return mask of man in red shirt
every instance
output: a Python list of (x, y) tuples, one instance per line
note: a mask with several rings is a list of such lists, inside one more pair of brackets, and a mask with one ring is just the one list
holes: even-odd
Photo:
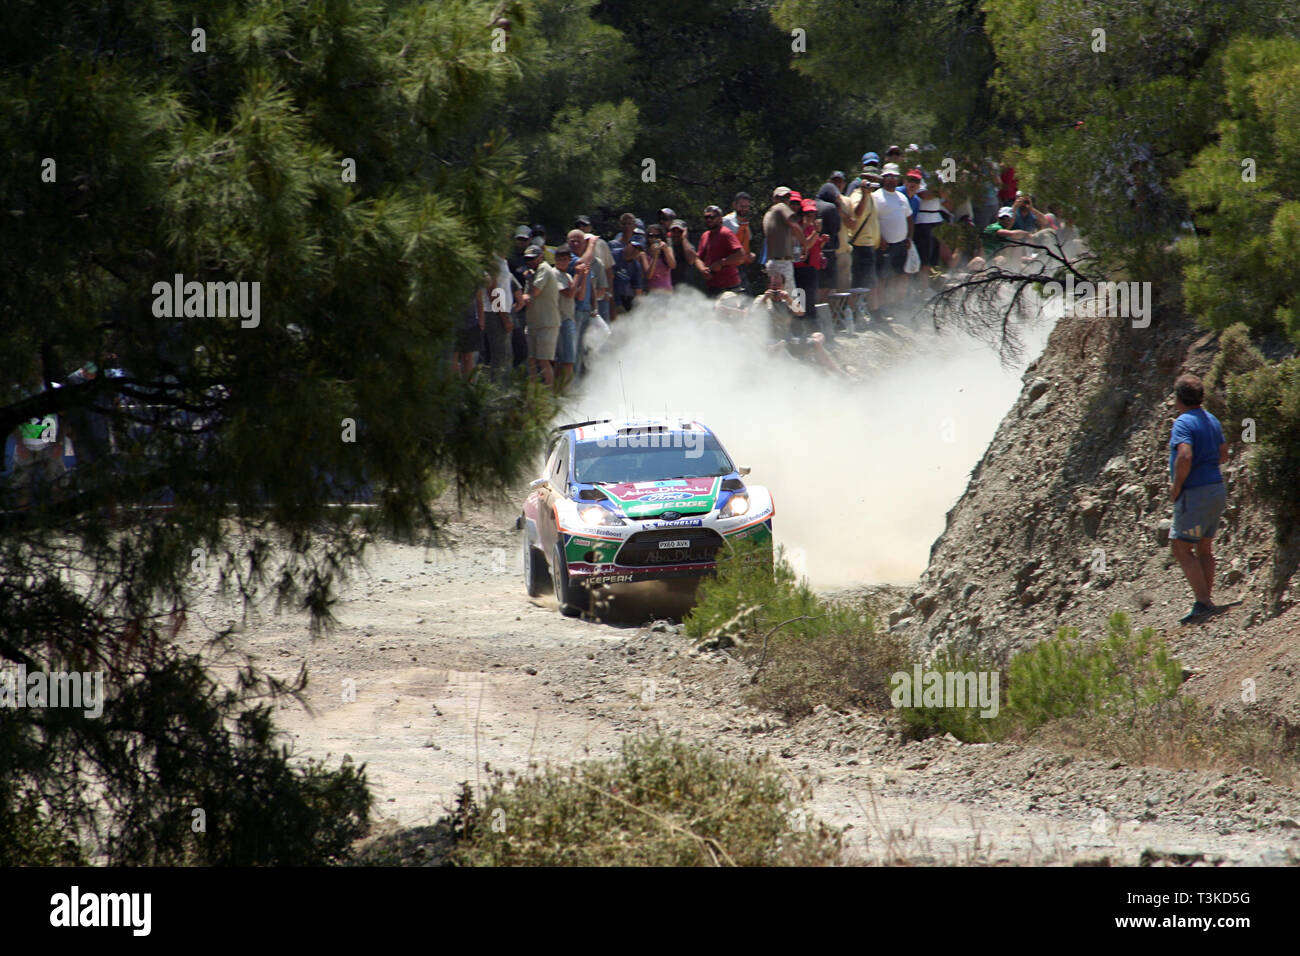
[(711, 298), (716, 297), (727, 291), (742, 291), (738, 266), (746, 261), (746, 253), (740, 241), (734, 233), (723, 227), (723, 213), (719, 206), (711, 205), (704, 210), (705, 230), (700, 237), (698, 250), (694, 249), (684, 235), (683, 246), (689, 263), (697, 267), (706, 278), (706, 294)]
[(1018, 183), (1015, 167), (1011, 166), (1002, 166), (999, 178), (1001, 185), (998, 192), (999, 205), (1012, 205), (1017, 195)]

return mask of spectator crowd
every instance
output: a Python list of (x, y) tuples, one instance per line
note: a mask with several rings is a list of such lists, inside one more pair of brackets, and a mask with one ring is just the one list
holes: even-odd
[[(861, 331), (867, 321), (892, 321), (892, 312), (946, 269), (1019, 265), (1031, 237), (1060, 227), (1056, 217), (1037, 208), (1033, 196), (1019, 189), (1014, 168), (987, 161), (967, 164), (962, 175), (975, 188), (955, 189), (920, 164), (922, 149), (915, 144), (862, 154), (859, 173), (851, 179), (836, 169), (813, 191), (776, 186), (761, 214), (749, 192), (737, 192), (728, 211), (711, 204), (702, 211), (702, 229), (695, 230), (672, 208), (662, 207), (648, 221), (629, 211), (620, 215), (614, 236), (603, 238), (586, 215), (577, 216), (562, 242), (551, 246), (545, 225), (520, 225), (513, 235), (513, 249), (484, 272), (482, 286), (464, 310), (454, 346), (454, 366), (467, 378), (481, 361), (498, 377), (525, 365), (530, 376), (558, 389), (583, 373), (594, 346), (608, 336), (610, 324), (635, 313), (640, 302), (691, 287), (713, 299), (726, 293), (770, 299), (775, 275), (799, 318), (811, 319), (818, 305), (833, 305), (834, 322), (848, 332)], [(947, 222), (963, 226), (963, 242), (949, 246), (936, 230)]]

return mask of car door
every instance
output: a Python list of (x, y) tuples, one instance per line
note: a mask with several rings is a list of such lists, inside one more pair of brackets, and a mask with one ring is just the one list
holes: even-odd
[(568, 486), (569, 440), (566, 435), (561, 437), (547, 462), (546, 484), (542, 486), (543, 494), (538, 521), (539, 536), (545, 553), (549, 558), (559, 537), (555, 516), (557, 503), (568, 495)]

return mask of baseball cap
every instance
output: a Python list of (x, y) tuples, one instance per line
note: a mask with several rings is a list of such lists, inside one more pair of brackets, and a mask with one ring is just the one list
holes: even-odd
[(516, 230), (514, 234), (514, 239), (519, 239), (521, 238), (526, 239), (530, 238), (532, 234), (530, 228), (525, 225), (520, 225)]
[(887, 148), (886, 154), (898, 152), (902, 152), (902, 148), (897, 145), (892, 145)]
[(892, 175), (896, 177), (900, 176), (900, 170), (898, 165), (893, 163), (886, 163), (881, 170), (881, 175), (884, 176)]
[(863, 170), (863, 176), (871, 175), (880, 176), (880, 164), (874, 163), (864, 165)]
[(878, 154), (873, 151), (863, 154), (861, 161), (863, 165), (870, 164), (879, 164), (880, 158)]
[(1014, 217), (1014, 209), (1010, 206), (1004, 206), (999, 209), (998, 214), (998, 218), (1009, 217)]
[(675, 211), (667, 207), (659, 209), (658, 216), (659, 220), (666, 219), (675, 219), (676, 215)]
[(817, 208), (815, 201), (811, 199), (803, 199), (800, 204), (802, 212), (816, 212)]
[(591, 225), (591, 218), (585, 215), (579, 215), (575, 220), (574, 225), (579, 228), (588, 229)]
[(736, 312), (745, 312), (745, 298), (740, 294), (729, 290), (721, 294), (716, 301), (715, 309)]
[(527, 259), (539, 257), (543, 254), (540, 246), (533, 244), (528, 247), (523, 253), (523, 257)]
[(909, 170), (905, 175), (909, 178), (913, 178), (919, 180), (923, 179), (923, 174), (919, 168), (914, 168)]
[(830, 174), (829, 179), (832, 180), (839, 178), (840, 179), (847, 179), (847, 178), (844, 172), (840, 170), (835, 170)]
[(790, 202), (800, 203), (804, 200), (802, 194), (798, 191), (791, 190), (786, 198)]
[(790, 196), (791, 192), (790, 188), (785, 186), (779, 186), (773, 190), (772, 196), (773, 200), (781, 201), (786, 199)]
[(674, 219), (670, 226), (670, 229), (681, 229), (686, 232), (687, 226), (684, 220), (680, 219)]

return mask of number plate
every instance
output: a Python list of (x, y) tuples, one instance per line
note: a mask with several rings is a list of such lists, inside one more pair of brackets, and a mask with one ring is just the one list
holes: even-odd
[(689, 548), (691, 544), (690, 540), (677, 539), (672, 540), (666, 540), (660, 541), (658, 545), (659, 549), (668, 549)]

